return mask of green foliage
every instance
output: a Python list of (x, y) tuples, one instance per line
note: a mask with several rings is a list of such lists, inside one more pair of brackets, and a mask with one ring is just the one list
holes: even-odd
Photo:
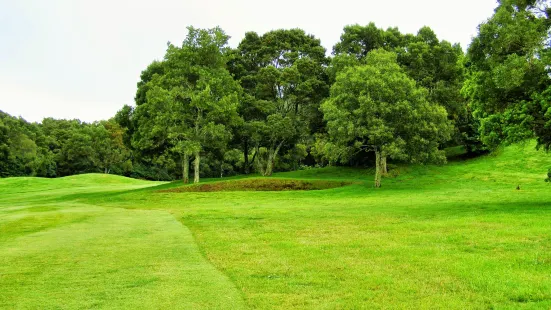
[(286, 152), (295, 148), (293, 147), (311, 133), (319, 131), (323, 126), (322, 117), (318, 109), (321, 102), (328, 94), (328, 78), (324, 69), (328, 61), (319, 40), (299, 29), (270, 31), (262, 36), (252, 33), (248, 33), (233, 54), (233, 59), (230, 63), (230, 69), (245, 91), (245, 96), (241, 110), (245, 122), (239, 132), (246, 163), (247, 165), (251, 146), (254, 150), (257, 167), (262, 174), (270, 175), (280, 152)]
[(385, 30), (376, 27), (373, 22), (364, 27), (359, 25), (346, 26), (340, 40), (333, 49), (334, 57), (328, 71), (333, 83), (337, 73), (347, 67), (365, 63), (365, 58), (369, 52), (380, 48), (398, 54), (397, 62), (416, 83), (428, 90), (427, 100), (442, 106), (447, 110), (448, 118), (455, 124), (455, 131), (449, 143), (453, 145), (463, 144), (469, 151), (478, 152), (481, 148), (478, 132), (478, 123), (471, 116), (466, 103), (460, 92), (464, 78), (464, 56), (461, 47), (457, 44), (453, 45), (446, 41), (440, 41), (432, 29), (425, 27), (421, 28), (416, 35), (400, 33), (397, 28), (389, 28)]
[(124, 129), (114, 121), (107, 121), (91, 125), (93, 138), (92, 145), (96, 151), (95, 153), (94, 160), (95, 165), (104, 170), (105, 173), (109, 173), (114, 166), (122, 163), (128, 158), (129, 153), (124, 143)]
[(0, 113), (0, 177), (29, 175), (44, 177), (52, 177), (91, 172), (108, 172), (113, 168), (117, 169), (117, 165), (128, 158), (128, 150), (123, 142), (123, 129), (111, 120), (92, 124), (83, 123), (77, 120), (56, 120), (49, 118), (44, 119), (42, 123), (29, 123), (23, 120), (12, 117), (4, 113)]
[(193, 155), (196, 161), (195, 170), (195, 182), (199, 182), (200, 156), (207, 146), (224, 148), (231, 136), (226, 126), (241, 122), (236, 110), (241, 89), (226, 69), (227, 41), (229, 37), (219, 28), (207, 29), (197, 29), (189, 27), (189, 32), (181, 47), (169, 44), (164, 61), (155, 62), (146, 69), (142, 75), (142, 80), (138, 86), (137, 100), (141, 98), (132, 116), (135, 132), (131, 145), (142, 152), (170, 157), (172, 152), (181, 157), (182, 166), (187, 165), (188, 156)]
[(536, 136), (538, 148), (542, 148), (548, 152), (551, 148), (551, 84), (547, 89), (540, 94), (535, 94), (532, 101), (526, 104), (527, 115), (528, 113), (533, 116), (529, 119), (531, 124), (537, 124), (532, 127)]
[(134, 108), (128, 105), (124, 105), (122, 109), (118, 111), (113, 118), (113, 121), (120, 126), (123, 131), (123, 141), (126, 147), (130, 149), (131, 147), (131, 140), (135, 129), (134, 124), (132, 120), (132, 116), (134, 111)]
[(35, 124), (31, 124), (20, 118), (16, 118), (0, 111), (0, 177), (13, 176), (36, 175), (37, 165), (39, 166), (38, 155), (42, 155), (47, 152), (36, 143), (44, 137), (39, 129)]
[(344, 27), (344, 30), (339, 42), (333, 47), (333, 55), (346, 54), (355, 56), (359, 60), (363, 59), (370, 52), (377, 49), (384, 48), (391, 50), (401, 47), (406, 43), (412, 39), (412, 37), (408, 35), (404, 35), (396, 28), (389, 28), (386, 30), (380, 29), (373, 23), (369, 23), (366, 27), (357, 24)]
[(133, 178), (140, 179), (153, 180), (160, 181), (175, 180), (171, 172), (174, 170), (170, 170), (166, 167), (174, 168), (175, 164), (174, 162), (167, 162), (160, 159), (155, 160), (157, 161), (149, 162), (138, 162), (132, 165), (132, 169), (129, 176)]
[(539, 146), (549, 149), (548, 101), (549, 102), (547, 89), (551, 86), (549, 75), (550, 51), (548, 43), (550, 26), (549, 19), (550, 7), (547, 1), (528, 1), (509, 0), (501, 1), (493, 16), (479, 27), (479, 34), (473, 41), (469, 48), (466, 63), (469, 67), (467, 80), (462, 91), (469, 99), (475, 114), (480, 119), (482, 140), (493, 149), (503, 142), (512, 143), (536, 136)]
[(125, 106), (110, 120), (89, 124), (76, 120), (56, 120), (49, 118), (32, 124), (0, 112), (0, 177), (29, 175), (56, 177), (89, 172), (103, 172), (156, 180), (172, 180), (181, 175), (188, 182), (191, 162), (197, 182), (202, 177), (219, 177), (255, 171), (267, 176), (276, 171), (297, 170), (302, 166), (331, 165), (365, 166), (375, 164), (376, 170), (386, 174), (386, 158), (414, 162), (444, 162), (442, 148), (462, 145), (469, 155), (480, 154), (504, 142), (514, 142), (536, 137), (539, 148), (551, 149), (551, 84), (548, 73), (551, 54), (548, 45), (551, 9), (546, 1), (502, 0), (492, 18), (482, 24), (466, 58), (459, 45), (440, 40), (432, 29), (423, 26), (416, 34), (403, 34), (397, 28), (379, 29), (375, 24), (346, 26), (339, 42), (333, 48), (334, 57), (328, 58), (318, 39), (300, 29), (274, 30), (261, 35), (250, 31), (235, 49), (227, 47), (228, 37), (221, 28), (203, 29), (189, 27), (186, 39), (179, 46), (169, 43), (163, 59), (154, 61), (142, 72), (136, 90), (135, 107)]
[(551, 182), (551, 169), (548, 169), (547, 176), (548, 177), (544, 180), (547, 182)]
[(378, 157), (417, 162), (436, 162), (441, 163), (445, 161), (444, 153), (438, 149), (439, 145), (449, 139), (452, 128), (444, 108), (428, 102), (426, 90), (417, 86), (415, 82), (401, 69), (396, 60), (396, 54), (376, 49), (368, 54), (365, 61), (367, 65), (352, 67), (339, 74), (335, 83), (331, 89), (331, 96), (322, 106), (327, 124), (331, 144), (326, 144), (325, 148), (328, 153), (335, 147), (342, 150), (331, 155), (339, 154), (341, 162), (349, 160), (345, 155), (363, 151), (374, 151)]

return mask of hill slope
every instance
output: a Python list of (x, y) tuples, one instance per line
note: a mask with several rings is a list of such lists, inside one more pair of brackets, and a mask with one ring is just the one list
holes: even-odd
[[(337, 180), (354, 183), (348, 186), (319, 191), (243, 192), (168, 192), (159, 190), (182, 186), (181, 182), (122, 185), (114, 192), (111, 185), (92, 183), (79, 187), (50, 186), (46, 196), (21, 194), (21, 185), (0, 198), (0, 241), (0, 253), (10, 253), (0, 263), (0, 286), (7, 289), (0, 293), (0, 306), (31, 308), (36, 297), (32, 292), (52, 292), (49, 306), (54, 307), (65, 301), (67, 308), (96, 307), (134, 308), (142, 296), (159, 296), (159, 305), (174, 307), (181, 305), (207, 309), (226, 303), (233, 308), (276, 309), (361, 308), (439, 308), (454, 309), (477, 308), (551, 308), (551, 194), (551, 185), (542, 181), (551, 163), (551, 155), (533, 150), (533, 145), (507, 147), (495, 154), (471, 160), (451, 162), (443, 166), (397, 166), (394, 172), (398, 177), (384, 178), (382, 189), (374, 189), (372, 172), (368, 169), (324, 168), (277, 174), (273, 178)], [(154, 304), (143, 302), (142, 308), (156, 308)], [(47, 300), (38, 298), (36, 304)]]

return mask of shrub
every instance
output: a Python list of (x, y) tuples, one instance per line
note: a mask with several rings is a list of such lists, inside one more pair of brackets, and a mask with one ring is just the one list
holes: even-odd
[(330, 181), (314, 180), (308, 181), (280, 179), (267, 179), (253, 178), (255, 179), (240, 180), (226, 181), (188, 185), (183, 186), (167, 190), (163, 190), (160, 192), (208, 192), (231, 191), (287, 191), (310, 190), (323, 190), (346, 186), (352, 184), (351, 182), (337, 181)]

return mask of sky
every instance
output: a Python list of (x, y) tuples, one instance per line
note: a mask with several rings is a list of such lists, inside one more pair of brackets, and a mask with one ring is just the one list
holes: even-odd
[(357, 0), (320, 1), (310, 0), (157, 0), (153, 1), (135, 0), (0, 0), (0, 110), (33, 122), (39, 122), (46, 117), (74, 119), (90, 122), (111, 118), (125, 104), (133, 105), (136, 86), (141, 72), (154, 60), (162, 60), (168, 41), (180, 46), (187, 33), (186, 27), (190, 25), (201, 28), (221, 27), (230, 37), (230, 46), (236, 47), (247, 31), (254, 31), (260, 34), (276, 29), (301, 28), (320, 39), (322, 44), (330, 53), (334, 44), (338, 42), (344, 26), (352, 24), (366, 25), (373, 21), (379, 28), (396, 27), (403, 33), (415, 33), (423, 26), (430, 26), (440, 39), (459, 44), (465, 49), (477, 32), (477, 26), (491, 16), (497, 4), (496, 0), (395, 0), (391, 1)]

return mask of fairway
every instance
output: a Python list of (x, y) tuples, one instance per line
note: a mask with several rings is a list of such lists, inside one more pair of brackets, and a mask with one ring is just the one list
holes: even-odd
[[(551, 185), (543, 181), (547, 168), (551, 166), (551, 156), (534, 150), (534, 144), (510, 146), (490, 155), (475, 159), (451, 161), (445, 166), (398, 166), (390, 173), (396, 176), (383, 178), (381, 189), (372, 188), (374, 170), (331, 167), (276, 174), (271, 179), (334, 182), (345, 186), (311, 191), (243, 191), (224, 185), (224, 192), (181, 191), (182, 182), (167, 183), (142, 181), (107, 175), (90, 174), (57, 179), (19, 178), (0, 179), (0, 309), (81, 309), (85, 308), (118, 309), (381, 309), (385, 308), (508, 309), (550, 309), (551, 302)], [(239, 177), (224, 182), (244, 182)], [(218, 181), (210, 178), (205, 185)]]
[[(2, 180), (2, 190), (6, 196), (10, 185), (15, 195), (8, 195), (6, 200), (13, 203), (3, 203), (0, 212), (0, 301), (1, 309), (59, 309), (105, 308), (114, 309), (150, 309), (201, 308), (234, 309), (240, 307), (242, 303), (238, 292), (228, 279), (203, 258), (189, 230), (167, 212), (159, 211), (128, 210), (117, 208), (106, 208), (77, 202), (79, 196), (92, 193), (103, 194), (97, 187), (109, 192), (138, 189), (156, 184), (103, 175), (84, 175), (54, 180), (43, 180), (27, 178)], [(24, 202), (29, 195), (34, 203)], [(41, 190), (32, 189), (34, 181)], [(24, 199), (15, 205), (16, 197)]]

